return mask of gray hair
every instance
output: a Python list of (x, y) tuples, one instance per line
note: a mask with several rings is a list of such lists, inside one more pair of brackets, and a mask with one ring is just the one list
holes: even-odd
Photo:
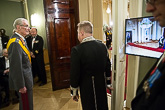
[(83, 21), (79, 23), (78, 23), (77, 27), (78, 25), (78, 29), (83, 30), (84, 30), (85, 33), (89, 33), (92, 34), (93, 32), (93, 26), (91, 22), (87, 21)]
[(17, 29), (17, 27), (15, 26), (19, 25), (23, 25), (23, 21), (27, 21), (27, 19), (23, 18), (18, 18), (14, 21), (13, 25), (14, 29)]

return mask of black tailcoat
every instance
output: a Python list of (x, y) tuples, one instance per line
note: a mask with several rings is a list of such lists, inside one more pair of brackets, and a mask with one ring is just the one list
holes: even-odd
[(46, 74), (44, 61), (43, 48), (43, 44), (44, 42), (42, 37), (38, 35), (37, 35), (34, 42), (33, 47), (32, 49), (32, 43), (33, 37), (29, 36), (29, 37), (27, 40), (26, 38), (28, 46), (31, 52), (33, 52), (33, 53), (35, 56), (35, 58), (32, 58), (32, 69), (34, 77), (36, 76), (34, 75), (38, 75), (40, 81), (41, 79), (42, 83), (47, 83)]
[[(82, 105), (83, 110), (96, 110), (95, 102), (95, 98), (96, 98), (97, 108), (97, 110), (108, 110), (107, 99), (106, 86), (105, 71), (110, 77), (110, 62), (108, 57), (107, 56), (107, 50), (106, 46), (102, 43), (95, 40), (91, 41), (90, 41), (82, 43), (79, 45), (72, 48), (71, 55), (71, 70), (70, 77), (71, 87), (75, 88), (80, 87), (80, 93)], [(92, 76), (94, 77), (94, 81), (92, 80)]]

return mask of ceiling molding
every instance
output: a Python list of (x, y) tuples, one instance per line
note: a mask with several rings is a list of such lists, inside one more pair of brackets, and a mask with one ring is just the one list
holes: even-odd
[(17, 2), (21, 2), (23, 0), (7, 0), (10, 1)]

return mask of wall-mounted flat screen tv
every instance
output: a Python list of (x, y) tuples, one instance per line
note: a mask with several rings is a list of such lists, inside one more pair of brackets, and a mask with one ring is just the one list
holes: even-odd
[(146, 17), (136, 18), (126, 19), (125, 22), (125, 54), (132, 55), (142, 56), (156, 58), (160, 58), (161, 54), (162, 55), (165, 48), (165, 41), (164, 37), (165, 35), (164, 28), (162, 28), (160, 27), (158, 22), (154, 20), (154, 17), (150, 16), (151, 17)]

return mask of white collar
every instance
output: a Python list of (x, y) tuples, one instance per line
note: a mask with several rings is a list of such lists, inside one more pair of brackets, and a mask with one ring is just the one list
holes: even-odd
[(21, 35), (19, 33), (15, 32), (15, 34), (16, 34), (22, 38), (24, 40), (26, 39)]
[(33, 40), (34, 39), (36, 39), (37, 35), (33, 37), (32, 35)]
[(90, 36), (85, 38), (84, 38), (81, 43), (87, 42), (88, 41), (92, 41), (96, 39), (92, 36)]

